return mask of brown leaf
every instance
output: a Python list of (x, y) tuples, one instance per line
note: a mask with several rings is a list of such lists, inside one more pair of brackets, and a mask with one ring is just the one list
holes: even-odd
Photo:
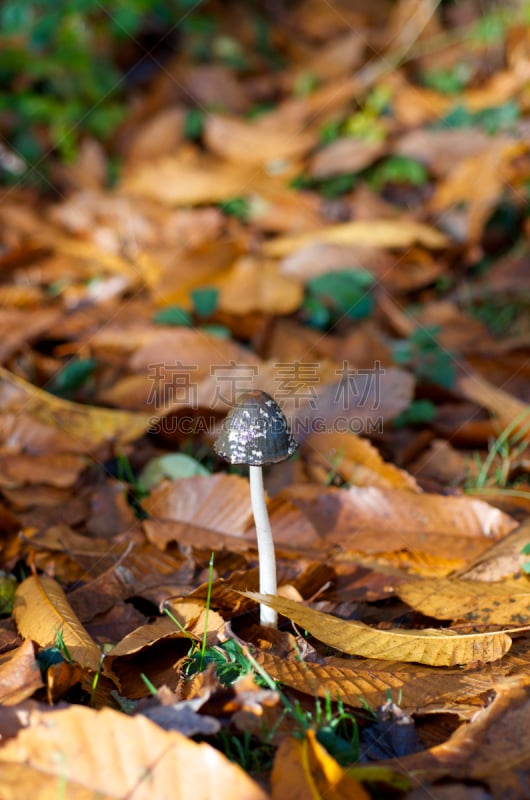
[(319, 179), (350, 172), (358, 172), (376, 161), (386, 151), (386, 145), (382, 143), (376, 143), (350, 138), (341, 138), (321, 150), (314, 156), (310, 165), (310, 174), (315, 178)]
[(458, 387), (466, 398), (473, 401), (487, 409), (496, 416), (503, 427), (513, 424), (523, 428), (528, 422), (530, 411), (529, 407), (507, 392), (499, 388), (479, 375), (469, 372), (458, 380)]
[[(285, 126), (281, 127), (270, 125), (266, 116), (255, 122), (246, 121), (233, 117), (223, 116), (216, 114), (208, 114), (205, 121), (204, 138), (209, 150), (233, 162), (249, 166), (258, 166), (299, 158), (315, 145), (316, 136), (313, 132), (302, 128), (297, 124), (290, 127)], [(249, 172), (249, 181), (253, 175)]]
[(458, 573), (458, 577), (475, 581), (499, 581), (505, 578), (521, 575), (523, 564), (529, 559), (522, 551), (530, 540), (530, 521), (529, 519), (501, 540), (490, 547), (474, 561), (468, 564)]
[(506, 185), (515, 174), (512, 162), (527, 150), (527, 143), (500, 139), (492, 139), (484, 150), (459, 163), (444, 181), (439, 184), (431, 201), (431, 209), (436, 213), (442, 212), (453, 206), (467, 204), (467, 227), (465, 239), (472, 244), (480, 239), (485, 224), (504, 190)]
[(400, 629), (383, 630), (372, 628), (361, 622), (348, 621), (316, 611), (301, 604), (281, 597), (250, 592), (242, 592), (243, 595), (269, 606), (303, 627), (322, 642), (344, 652), (354, 655), (391, 661), (395, 660), (425, 664), (433, 666), (452, 666), (479, 661), (486, 663), (500, 659), (511, 647), (511, 638), (504, 632), (460, 635), (451, 630), (427, 629), (416, 630)]
[(344, 433), (314, 433), (305, 441), (303, 451), (309, 468), (313, 475), (326, 479), (328, 475), (338, 474), (345, 482), (359, 486), (376, 486), (382, 488), (408, 489), (419, 493), (420, 489), (412, 476), (392, 464), (384, 462), (379, 452), (368, 440), (358, 437), (352, 432)]
[(57, 582), (45, 575), (39, 576), (34, 575), (23, 581), (16, 590), (13, 614), (18, 629), (22, 636), (29, 638), (38, 643), (42, 648), (56, 646), (59, 635), (74, 661), (93, 671), (97, 671), (101, 660), (101, 650), (88, 634), (73, 611), (63, 591)]
[(502, 538), (518, 525), (514, 519), (481, 501), (463, 497), (445, 496), (398, 489), (381, 489), (373, 487), (354, 487), (343, 489), (298, 485), (282, 490), (282, 495), (296, 504), (311, 520), (327, 544), (335, 544), (347, 551), (354, 550), (369, 553), (375, 553), (393, 550), (414, 550), (453, 557), (459, 553), (467, 553), (469, 557), (473, 557), (490, 545), (492, 540)]
[[(243, 771), (207, 744), (198, 744), (175, 732), (167, 732), (140, 715), (132, 718), (109, 709), (98, 711), (75, 705), (68, 709), (44, 713), (35, 712), (31, 717), (30, 726), (3, 747), (0, 753), (3, 779), (23, 764), (25, 774), (42, 781), (43, 790), (39, 797), (56, 797), (59, 779), (65, 796), (93, 800), (98, 796), (120, 800), (164, 800), (176, 796), (181, 800), (209, 800), (218, 794), (219, 786), (232, 800), (266, 800), (266, 795)], [(13, 788), (8, 800), (27, 800), (27, 783), (17, 790), (10, 780)]]
[(180, 154), (162, 157), (154, 161), (144, 162), (136, 165), (125, 172), (120, 189), (126, 195), (145, 197), (172, 206), (186, 206), (220, 202), (247, 193), (249, 189), (248, 166), (222, 163), (209, 158), (204, 160)]
[(36, 659), (32, 642), (28, 638), (23, 644), (0, 659), (0, 703), (5, 706), (15, 705), (32, 696), (34, 692), (43, 686), (39, 664)]
[(86, 467), (86, 461), (83, 457), (69, 453), (32, 455), (10, 453), (7, 457), (0, 455), (0, 485), (10, 487), (26, 484), (40, 483), (63, 488), (71, 487), (77, 479), (80, 473)]
[(294, 311), (300, 306), (303, 296), (302, 286), (296, 281), (281, 274), (276, 263), (272, 261), (265, 261), (249, 256), (245, 256), (237, 261), (229, 272), (217, 285), (220, 289), (219, 308), (228, 313), (243, 315), (254, 312), (279, 315), (288, 314)]
[(298, 657), (284, 658), (259, 650), (254, 656), (258, 662), (272, 678), (300, 692), (321, 697), (339, 698), (344, 704), (359, 708), (367, 707), (376, 708), (388, 701), (388, 693), (399, 700), (400, 707), (407, 712), (423, 712), (442, 709), (446, 712), (451, 711), (465, 717), (474, 712), (464, 704), (491, 690), (494, 680), (493, 674), (477, 669), (468, 672), (457, 669), (441, 671), (433, 667), (413, 665), (400, 662), (379, 661), (372, 659), (355, 659), (327, 658), (323, 664), (305, 662)]
[(26, 310), (20, 310), (1, 308), (0, 313), (0, 363), (4, 363), (27, 342), (32, 342), (49, 329), (59, 318), (59, 313), (57, 309), (34, 309), (29, 316)]
[(236, 475), (217, 474), (209, 476), (196, 476), (170, 482), (165, 481), (153, 490), (144, 505), (151, 516), (164, 518), (194, 525), (234, 536), (243, 535), (249, 524), (252, 517), (248, 481)]
[(495, 686), (496, 696), (490, 705), (476, 714), (470, 722), (458, 728), (446, 742), (424, 752), (402, 758), (397, 762), (390, 762), (396, 769), (407, 774), (414, 772), (421, 774), (423, 783), (441, 778), (446, 774), (458, 779), (486, 782), (495, 798), (524, 798), (530, 771), (530, 753), (527, 734), (530, 717), (530, 689), (527, 676), (504, 679)]

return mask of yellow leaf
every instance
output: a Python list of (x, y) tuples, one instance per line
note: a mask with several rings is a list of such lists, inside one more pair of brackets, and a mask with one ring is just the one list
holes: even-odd
[(530, 623), (530, 582), (523, 576), (519, 580), (515, 579), (501, 582), (490, 582), (466, 580), (455, 578), (436, 578), (414, 579), (396, 586), (397, 595), (412, 607), (426, 615), (441, 619), (462, 619), (472, 622), (501, 625), (525, 625)]
[(344, 620), (309, 608), (301, 604), (281, 597), (250, 592), (242, 592), (245, 596), (271, 607), (308, 631), (322, 642), (349, 654), (385, 660), (413, 662), (435, 666), (451, 666), (479, 661), (488, 662), (500, 659), (511, 648), (511, 638), (504, 632), (459, 635), (450, 630), (427, 629), (417, 630), (400, 629), (384, 630), (375, 629), (361, 622)]
[(13, 614), (18, 629), (21, 635), (34, 641), (44, 648), (56, 645), (59, 635), (74, 661), (84, 667), (97, 672), (101, 656), (101, 650), (85, 629), (71, 607), (62, 589), (56, 581), (46, 575), (38, 576), (34, 575), (28, 578), (19, 585), (15, 595)]
[(414, 221), (401, 219), (391, 220), (360, 220), (324, 227), (319, 230), (292, 236), (278, 237), (267, 242), (263, 246), (263, 251), (267, 256), (280, 257), (287, 255), (311, 243), (318, 242), (349, 245), (354, 244), (362, 244), (389, 248), (408, 247), (416, 243), (433, 248), (442, 248), (448, 245), (447, 237), (434, 228)]
[(42, 390), (0, 366), (0, 397), (4, 413), (23, 414), (73, 440), (72, 450), (92, 451), (104, 443), (113, 441), (126, 442), (134, 440), (143, 434), (150, 426), (152, 419), (151, 415), (88, 406), (64, 400)]

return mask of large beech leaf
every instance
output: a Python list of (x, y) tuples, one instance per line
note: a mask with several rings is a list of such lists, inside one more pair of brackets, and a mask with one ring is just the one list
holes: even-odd
[(454, 578), (434, 578), (412, 579), (396, 587), (396, 592), (400, 598), (414, 608), (429, 616), (439, 619), (462, 619), (475, 623), (503, 625), (525, 625), (530, 623), (530, 583), (524, 575), (519, 578), (498, 582), (471, 581)]
[(314, 610), (296, 602), (281, 597), (250, 592), (242, 592), (247, 596), (274, 609), (305, 629), (322, 642), (346, 653), (371, 658), (394, 661), (413, 662), (435, 666), (451, 666), (479, 661), (488, 662), (500, 659), (511, 647), (511, 638), (504, 632), (459, 635), (449, 630), (426, 629), (416, 630), (403, 629), (379, 630), (357, 621), (348, 621)]
[[(273, 679), (300, 692), (314, 696), (336, 698), (353, 707), (364, 708), (367, 704), (374, 709), (385, 703), (390, 692), (393, 699), (399, 698), (399, 706), (408, 713), (442, 709), (466, 718), (477, 711), (477, 697), (491, 690), (495, 673), (478, 668), (474, 670), (448, 669), (442, 671), (430, 666), (364, 659), (327, 658), (323, 665), (304, 661), (297, 657), (287, 658), (274, 655), (265, 651), (257, 651), (253, 656)], [(498, 671), (497, 677), (502, 677), (507, 671), (503, 668)]]
[[(266, 795), (250, 777), (208, 744), (196, 744), (177, 732), (166, 732), (145, 717), (139, 716), (133, 718), (109, 709), (98, 711), (75, 705), (65, 710), (31, 714), (29, 727), (20, 731), (17, 736), (3, 747), (0, 753), (2, 780), (2, 799), (23, 800), (36, 795), (27, 788), (39, 785), (38, 798), (72, 798), (86, 800), (102, 797), (124, 800), (210, 800), (214, 797), (226, 797), (232, 800), (266, 800)], [(24, 779), (19, 787), (13, 778), (13, 774)], [(10, 785), (9, 795), (3, 792), (6, 782)]]
[(16, 591), (14, 604), (13, 615), (19, 631), (24, 637), (31, 639), (44, 648), (56, 645), (59, 635), (66, 646), (73, 660), (84, 667), (96, 671), (100, 662), (101, 650), (85, 629), (72, 609), (64, 592), (56, 581), (45, 575), (39, 576), (33, 575), (22, 582)]

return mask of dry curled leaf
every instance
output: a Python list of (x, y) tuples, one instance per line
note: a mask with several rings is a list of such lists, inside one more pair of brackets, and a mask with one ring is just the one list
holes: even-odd
[(271, 607), (305, 629), (322, 642), (344, 652), (354, 655), (391, 661), (412, 662), (434, 666), (452, 666), (480, 661), (485, 663), (498, 660), (511, 648), (512, 639), (504, 632), (473, 634), (458, 634), (450, 630), (428, 629), (402, 629), (380, 630), (356, 621), (348, 621), (316, 611), (301, 604), (281, 597), (250, 592), (241, 592), (247, 597)]

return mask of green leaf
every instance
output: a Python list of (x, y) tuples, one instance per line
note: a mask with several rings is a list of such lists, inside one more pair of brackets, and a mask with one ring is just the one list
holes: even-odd
[(93, 359), (72, 359), (62, 370), (53, 377), (47, 389), (52, 393), (60, 396), (69, 394), (82, 386), (93, 374), (97, 365), (97, 361)]
[(174, 480), (196, 476), (206, 476), (210, 474), (208, 470), (201, 464), (193, 458), (183, 453), (176, 453), (165, 455), (151, 459), (144, 468), (139, 477), (138, 482), (143, 490), (149, 491), (164, 479)]
[(157, 311), (153, 317), (153, 322), (163, 325), (180, 326), (190, 327), (192, 324), (192, 318), (189, 312), (180, 306), (172, 305)]
[(183, 133), (185, 138), (192, 141), (198, 140), (202, 135), (204, 127), (204, 111), (193, 108), (188, 110), (184, 118)]
[(330, 272), (314, 278), (308, 282), (307, 289), (309, 296), (314, 298), (336, 318), (345, 315), (352, 319), (361, 319), (369, 316), (373, 308), (373, 298), (370, 291), (375, 281), (372, 274), (365, 270), (344, 269), (339, 271)]
[(380, 164), (372, 168), (367, 174), (367, 180), (376, 190), (388, 183), (404, 183), (416, 186), (421, 186), (428, 182), (428, 174), (423, 164), (419, 160), (404, 156), (391, 156)]
[(330, 324), (331, 318), (330, 312), (323, 302), (317, 297), (313, 295), (308, 295), (304, 300), (301, 310), (303, 317), (311, 327), (323, 330)]
[(218, 324), (205, 324), (200, 327), (200, 331), (201, 330), (220, 339), (225, 340), (229, 340), (232, 336), (232, 331), (226, 326)]
[(213, 287), (204, 287), (206, 288), (196, 289), (191, 292), (191, 297), (196, 314), (201, 317), (207, 317), (214, 313), (217, 307), (219, 295), (219, 290)]
[(435, 404), (428, 400), (425, 399), (421, 400), (414, 400), (409, 407), (395, 418), (392, 423), (395, 428), (402, 428), (411, 425), (416, 425), (430, 423), (436, 418), (437, 410)]
[(324, 180), (319, 183), (318, 188), (319, 193), (326, 197), (331, 199), (347, 193), (353, 189), (358, 180), (358, 176), (353, 173), (345, 173)]
[(0, 615), (8, 615), (12, 612), (16, 588), (18, 584), (17, 580), (14, 576), (3, 571), (0, 571)]
[(219, 207), (226, 215), (235, 217), (236, 218), (243, 222), (247, 220), (249, 213), (249, 200), (245, 197), (235, 197), (219, 202)]

